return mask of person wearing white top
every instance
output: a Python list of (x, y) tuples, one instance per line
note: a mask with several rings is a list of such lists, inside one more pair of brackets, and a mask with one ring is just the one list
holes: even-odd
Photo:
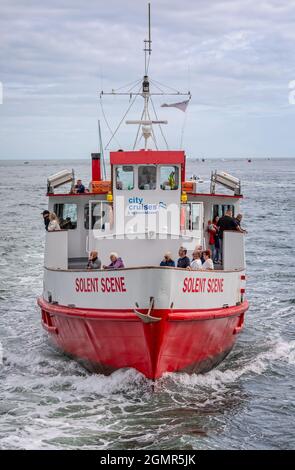
[(57, 216), (56, 215), (54, 212), (51, 212), (49, 216), (48, 232), (49, 231), (56, 231), (60, 230), (60, 227)]
[(202, 270), (201, 252), (199, 251), (194, 251), (192, 255), (193, 257), (193, 259), (190, 265), (190, 269), (193, 270)]
[(205, 250), (203, 253), (204, 259), (205, 257), (205, 262), (203, 264), (201, 269), (204, 270), (214, 270), (214, 267), (213, 262), (211, 258), (211, 254), (210, 250)]

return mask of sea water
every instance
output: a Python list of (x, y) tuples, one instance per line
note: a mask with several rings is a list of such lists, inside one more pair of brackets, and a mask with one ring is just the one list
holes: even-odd
[(295, 449), (295, 265), (294, 260), (295, 160), (264, 160), (252, 159), (251, 163), (245, 160), (190, 161), (187, 174), (195, 173), (208, 182), (211, 170), (218, 169), (226, 171), (241, 179), (245, 197), (242, 203), (243, 223), (248, 231), (246, 238), (247, 262), (247, 295), (250, 305), (244, 328), (232, 352), (219, 367), (204, 375), (168, 374), (157, 382), (154, 391), (148, 380), (134, 370), (117, 371), (108, 377), (90, 374), (79, 365), (58, 352), (50, 345), (40, 323), (40, 315), (35, 299), (42, 291), (44, 235), (44, 226), (40, 212), (46, 208), (46, 177), (62, 169), (74, 167), (77, 175), (86, 183), (90, 176), (90, 161), (60, 161), (42, 162), (4, 161), (0, 162), (0, 393), (0, 449), (284, 449)]

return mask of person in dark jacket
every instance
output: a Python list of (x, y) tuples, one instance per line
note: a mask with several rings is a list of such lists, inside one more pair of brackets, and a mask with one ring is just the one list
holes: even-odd
[(238, 230), (238, 226), (235, 220), (232, 216), (232, 212), (229, 208), (222, 217), (220, 217), (217, 223), (217, 227), (219, 227), (219, 237), (222, 241), (223, 239), (223, 232), (226, 230)]
[(190, 260), (188, 256), (187, 255), (187, 250), (185, 247), (181, 246), (178, 253), (179, 254), (179, 258), (177, 263), (177, 267), (186, 269), (186, 268), (190, 266)]
[(49, 217), (50, 213), (48, 210), (44, 210), (42, 213), (45, 227), (45, 230), (48, 231), (48, 226), (50, 221)]
[(82, 180), (80, 179), (78, 179), (76, 184), (75, 187), (75, 193), (81, 194), (79, 193), (85, 193), (85, 187), (82, 183)]
[(161, 261), (160, 266), (166, 266), (175, 267), (175, 263), (172, 259), (172, 255), (171, 252), (166, 252), (164, 256), (164, 259)]

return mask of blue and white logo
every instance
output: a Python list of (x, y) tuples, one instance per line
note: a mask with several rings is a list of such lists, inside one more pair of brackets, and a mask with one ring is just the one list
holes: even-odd
[(160, 209), (167, 209), (167, 204), (161, 201), (158, 203), (146, 203), (142, 197), (130, 197), (128, 200), (128, 215), (141, 214), (153, 214), (158, 213)]

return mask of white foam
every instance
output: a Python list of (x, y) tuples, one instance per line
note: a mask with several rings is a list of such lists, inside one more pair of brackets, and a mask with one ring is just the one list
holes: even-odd
[(190, 375), (182, 373), (168, 373), (163, 377), (171, 377), (175, 382), (178, 381), (187, 386), (197, 386), (210, 387), (215, 389), (219, 388), (221, 384), (225, 384), (232, 383), (238, 380), (243, 376), (247, 375), (251, 376), (252, 374), (261, 375), (266, 371), (270, 364), (276, 361), (284, 361), (294, 365), (295, 361), (295, 341), (288, 342), (280, 340), (272, 345), (268, 351), (258, 354), (254, 360), (250, 359), (249, 362), (242, 367), (235, 370), (230, 370), (222, 371), (218, 369), (214, 369), (205, 374), (196, 374)]

